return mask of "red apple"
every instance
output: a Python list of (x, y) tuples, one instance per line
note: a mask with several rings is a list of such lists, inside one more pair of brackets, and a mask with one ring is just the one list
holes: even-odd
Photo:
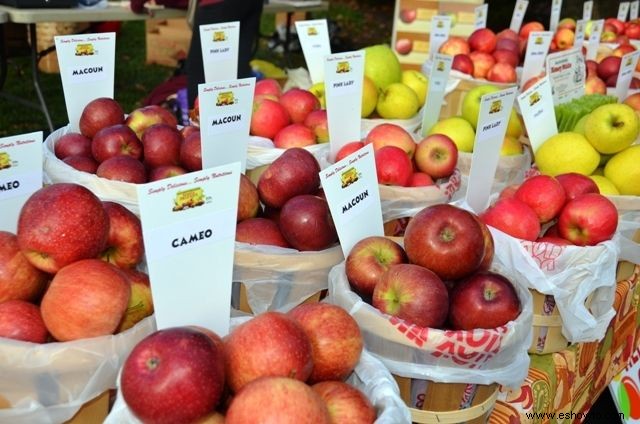
[(122, 269), (130, 285), (131, 293), (123, 318), (116, 329), (116, 334), (131, 328), (141, 320), (153, 314), (154, 308), (151, 290), (149, 277), (146, 273), (132, 269)]
[(95, 174), (99, 165), (95, 160), (91, 157), (76, 155), (71, 155), (73, 156), (68, 156), (63, 159), (64, 163), (79, 171), (86, 172), (91, 174)]
[(184, 139), (193, 133), (199, 133), (200, 131), (200, 127), (193, 125), (186, 125), (180, 129), (180, 131)]
[(18, 219), (17, 240), (20, 249), (32, 265), (45, 272), (54, 273), (66, 265), (85, 258), (95, 258), (105, 247), (109, 230), (109, 219), (99, 198), (85, 187), (71, 183), (58, 183), (42, 188), (31, 195), (23, 206)]
[(147, 183), (147, 175), (144, 165), (140, 161), (129, 156), (116, 156), (102, 162), (98, 167), (96, 171), (96, 175), (109, 180), (126, 182), (136, 184)]
[(310, 112), (320, 109), (320, 103), (318, 99), (314, 94), (307, 90), (299, 88), (290, 88), (280, 96), (279, 102), (285, 109), (288, 113), (293, 123), (302, 124)]
[(181, 145), (183, 141), (181, 133), (175, 126), (171, 126), (160, 122), (149, 127), (143, 132), (141, 139), (144, 152), (144, 161), (147, 166), (152, 168), (164, 165), (178, 165), (180, 156)]
[(183, 137), (183, 141), (180, 147), (179, 160), (180, 164), (189, 171), (197, 171), (202, 169), (202, 160), (201, 137), (200, 131), (194, 132)]
[(270, 376), (289, 377), (305, 382), (311, 374), (313, 366), (311, 343), (303, 329), (292, 317), (280, 312), (269, 311), (258, 315), (236, 327), (229, 335), (224, 338), (225, 362), (225, 368), (227, 379), (227, 384), (232, 391), (237, 394), (244, 386), (261, 377)]
[(595, 193), (587, 193), (568, 201), (560, 213), (558, 220), (558, 227), (560, 236), (579, 246), (588, 246), (595, 245), (603, 241), (610, 240), (613, 236), (617, 228), (618, 220), (618, 213), (616, 207), (606, 196)]
[(516, 35), (516, 38), (499, 38), (496, 43), (496, 47), (494, 52), (500, 50), (504, 50), (509, 51), (515, 55), (519, 60), (520, 54), (520, 50), (519, 41)]
[(313, 385), (312, 388), (323, 399), (327, 406), (333, 423), (372, 424), (376, 421), (377, 413), (375, 408), (367, 397), (358, 389), (342, 381), (324, 381)]
[(441, 134), (433, 134), (426, 137), (419, 142), (416, 149), (414, 160), (418, 169), (432, 177), (433, 179), (446, 178), (453, 174), (458, 161), (458, 150), (456, 145), (447, 135)]
[(367, 135), (364, 140), (364, 145), (372, 143), (374, 151), (376, 151), (385, 146), (394, 146), (399, 148), (406, 152), (409, 157), (412, 158), (416, 148), (416, 144), (410, 133), (402, 127), (396, 124), (390, 123), (383, 123), (375, 126)]
[(153, 333), (142, 340), (135, 346), (125, 361), (122, 370), (120, 389), (124, 400), (133, 414), (142, 421), (150, 423), (191, 423), (213, 411), (222, 397), (225, 379), (223, 351), (206, 334), (193, 328), (175, 327)]
[(545, 77), (546, 73), (543, 73), (536, 76), (530, 78), (522, 85), (521, 92), (523, 92)]
[(492, 55), (487, 53), (474, 51), (470, 53), (470, 57), (473, 62), (474, 66), (474, 78), (485, 78), (490, 68), (495, 64), (495, 60)]
[(265, 94), (272, 95), (278, 98), (282, 95), (282, 89), (278, 81), (272, 78), (265, 78), (256, 82), (254, 92), (254, 96)]
[(373, 291), (372, 305), (383, 313), (400, 318), (421, 327), (441, 328), (447, 317), (449, 301), (447, 288), (439, 277), (433, 272), (425, 267), (413, 264), (397, 264), (391, 266), (380, 278)]
[(538, 175), (527, 179), (519, 186), (514, 196), (525, 203), (533, 209), (541, 223), (545, 223), (551, 221), (560, 211), (564, 205), (566, 200), (566, 194), (561, 183), (557, 181), (554, 177), (546, 175)]
[(585, 94), (606, 94), (606, 85), (603, 80), (596, 76), (592, 76), (587, 78), (585, 84)]
[(168, 110), (158, 105), (148, 105), (134, 110), (126, 117), (125, 124), (127, 125), (134, 131), (139, 139), (142, 139), (142, 135), (147, 128), (155, 124), (163, 123), (172, 127), (177, 127), (177, 118)]
[(616, 56), (621, 57), (636, 50), (636, 49), (633, 45), (629, 44), (621, 44), (615, 48), (613, 52), (613, 56)]
[(476, 215), (472, 214), (481, 228), (483, 234), (484, 246), (484, 253), (482, 261), (477, 269), (480, 271), (485, 271), (489, 270), (492, 264), (495, 253), (495, 245), (493, 237), (487, 225)]
[(517, 76), (515, 68), (511, 65), (506, 63), (495, 63), (488, 71), (485, 78), (489, 81), (501, 83), (515, 83), (517, 80)]
[(256, 185), (255, 185), (251, 179), (244, 174), (240, 174), (240, 183), (238, 204), (237, 213), (237, 221), (239, 222), (257, 216), (260, 210), (260, 201)]
[(278, 133), (278, 131), (288, 125), (292, 121), (286, 109), (279, 102), (269, 99), (265, 99), (261, 101), (253, 104), (253, 112), (251, 116), (250, 133), (253, 135), (264, 137), (271, 139)]
[(59, 341), (67, 341), (113, 334), (123, 317), (130, 298), (131, 288), (126, 276), (115, 266), (99, 259), (83, 259), (75, 262), (62, 268), (56, 273), (42, 299), (41, 306), (41, 312), (45, 324), (54, 338)]
[(598, 65), (597, 70), (598, 77), (606, 81), (610, 76), (618, 74), (620, 68), (621, 62), (621, 58), (616, 56), (608, 56), (601, 61)]
[(605, 83), (606, 87), (616, 87), (617, 83), (618, 74), (614, 74), (605, 80)]
[(517, 42), (519, 38), (518, 34), (514, 31), (510, 29), (505, 29), (501, 31), (496, 35), (496, 36), (498, 40), (499, 41), (503, 39), (510, 39)]
[(318, 251), (323, 250), (335, 244), (338, 240), (336, 229), (332, 219), (327, 201), (321, 197), (309, 194), (295, 196), (290, 199), (282, 206), (279, 217), (279, 227), (284, 237), (291, 246), (296, 249), (302, 251)]
[(100, 254), (100, 258), (121, 268), (133, 268), (139, 264), (144, 258), (144, 248), (142, 232), (142, 226), (140, 220), (136, 215), (121, 204), (109, 201), (104, 201), (103, 206), (109, 218), (109, 233), (106, 245), (106, 249)]
[(412, 175), (408, 185), (410, 187), (423, 187), (435, 185), (435, 183), (432, 178), (428, 174), (421, 172), (414, 172)]
[(586, 77), (589, 78), (593, 76), (597, 77), (597, 70), (598, 64), (599, 63), (594, 60), (587, 60), (585, 61), (586, 73)]
[(506, 198), (514, 197), (515, 193), (519, 187), (521, 185), (519, 184), (511, 184), (502, 189), (499, 194), (498, 200)]
[(533, 32), (545, 31), (544, 25), (539, 22), (535, 21), (530, 21), (532, 22), (525, 23), (521, 28), (518, 35), (520, 39), (528, 39), (530, 33)]
[(44, 290), (47, 280), (47, 275), (43, 272), (31, 264), (20, 250), (16, 235), (6, 231), (0, 231), (0, 302), (4, 302), (10, 300), (16, 300), (35, 301)]
[(400, 20), (404, 23), (409, 24), (415, 21), (417, 17), (417, 9), (415, 8), (405, 8), (401, 9), (399, 14)]
[(537, 239), (540, 233), (540, 221), (535, 211), (528, 205), (515, 197), (505, 198), (499, 200), (479, 216), (485, 224), (495, 228), (516, 238), (533, 241)]
[(405, 231), (404, 247), (410, 262), (423, 266), (431, 270), (444, 280), (449, 280), (461, 278), (470, 274), (476, 270), (482, 261), (484, 254), (484, 237), (480, 226), (470, 212), (455, 206), (447, 204), (427, 206), (412, 218)]
[(487, 53), (491, 53), (495, 50), (496, 46), (497, 39), (495, 33), (491, 29), (485, 28), (479, 28), (472, 32), (468, 38), (468, 42), (469, 46), (472, 51), (478, 51)]
[(456, 70), (469, 75), (473, 75), (473, 69), (474, 71), (473, 62), (468, 54), (458, 54), (454, 56), (452, 63), (452, 70)]
[(69, 156), (77, 156), (92, 157), (91, 148), (91, 139), (79, 133), (74, 132), (70, 132), (60, 137), (54, 144), (54, 153), (57, 158), (62, 160)]
[(636, 111), (640, 111), (640, 92), (635, 92), (637, 93), (630, 94), (622, 103), (626, 104), (631, 107)]
[(565, 192), (567, 200), (571, 200), (583, 194), (590, 193), (599, 193), (599, 188), (592, 179), (587, 176), (577, 173), (566, 173), (555, 176), (556, 180), (561, 184)]
[(565, 50), (569, 49), (573, 47), (575, 34), (571, 29), (563, 28), (557, 30), (555, 34), (553, 39), (555, 42), (559, 50)]
[(113, 99), (105, 97), (101, 97), (91, 101), (84, 107), (79, 120), (79, 128), (81, 134), (91, 139), (97, 132), (106, 127), (123, 123), (125, 119), (123, 110), (119, 103)]
[(118, 124), (112, 126), (106, 127), (97, 132), (93, 138), (91, 143), (91, 147), (93, 158), (100, 163), (112, 157), (120, 155), (125, 155), (130, 156), (136, 159), (141, 159), (143, 150), (142, 144), (138, 139), (134, 131), (126, 125), (122, 124)]
[(403, 248), (396, 242), (388, 238), (380, 236), (369, 236), (357, 242), (351, 249), (345, 261), (345, 272), (350, 285), (353, 290), (362, 296), (368, 299), (373, 295), (374, 288), (381, 275), (388, 270), (390, 266), (401, 263), (407, 263), (407, 258)]
[(225, 416), (225, 424), (269, 423), (290, 424), (310, 423), (317, 424), (332, 424), (327, 406), (317, 393), (313, 391), (311, 387), (302, 382), (292, 378), (268, 376), (247, 384), (246, 388), (233, 397)]
[(520, 302), (512, 283), (502, 275), (491, 272), (478, 272), (456, 285), (452, 291), (449, 315), (452, 327), (457, 330), (490, 329), (500, 327), (517, 318), (520, 313)]
[(625, 31), (624, 35), (625, 35), (631, 39), (640, 39), (640, 24), (636, 23), (631, 23), (626, 27)]
[(150, 182), (173, 177), (186, 174), (188, 171), (182, 167), (177, 165), (161, 165), (151, 169), (148, 174), (148, 181)]
[(515, 68), (517, 67), (519, 62), (519, 58), (518, 54), (512, 51), (504, 49), (501, 49), (493, 51), (492, 55), (497, 63), (504, 63), (509, 65)]
[(282, 234), (277, 223), (270, 219), (259, 217), (246, 219), (237, 224), (235, 240), (239, 242), (247, 243), (255, 245), (269, 245), (287, 248), (291, 247)]
[(308, 194), (315, 193), (320, 186), (320, 180), (319, 176), (320, 168), (318, 162), (310, 152), (302, 148), (294, 148), (286, 149), (260, 176), (257, 186), (260, 198), (264, 204), (271, 207), (280, 208), (291, 198), (300, 194)]
[(557, 29), (561, 29), (566, 28), (575, 31), (576, 25), (576, 20), (572, 18), (568, 17), (562, 19), (558, 22)]
[(316, 138), (314, 132), (306, 126), (300, 123), (295, 123), (286, 126), (278, 131), (274, 137), (273, 142), (275, 147), (278, 148), (285, 149), (293, 147), (303, 147), (316, 144)]
[(609, 26), (613, 28), (613, 32), (615, 32), (615, 34), (621, 34), (624, 32), (625, 28), (625, 22), (622, 21), (616, 18), (610, 17), (605, 19), (605, 26)]
[(383, 185), (404, 186), (408, 186), (413, 173), (413, 166), (410, 158), (403, 150), (395, 146), (387, 145), (375, 151), (375, 161), (378, 183)]
[(339, 149), (336, 155), (335, 162), (337, 162), (343, 159), (361, 148), (365, 145), (363, 141), (353, 141), (345, 144)]
[(444, 54), (448, 55), (453, 57), (459, 54), (469, 54), (471, 50), (465, 38), (458, 36), (450, 36), (439, 48), (438, 52)]
[(413, 40), (406, 38), (398, 38), (395, 45), (395, 49), (399, 55), (408, 55), (413, 49)]
[(306, 126), (312, 130), (315, 136), (315, 142), (320, 143), (329, 142), (328, 121), (327, 113), (326, 109), (320, 109), (318, 110), (314, 110), (309, 113), (305, 119), (304, 124)]
[(0, 338), (6, 338), (35, 343), (45, 343), (48, 338), (48, 331), (44, 323), (38, 306), (23, 300), (9, 300), (0, 303)]
[(311, 343), (312, 351), (313, 370), (308, 380), (309, 383), (331, 380), (344, 380), (352, 373), (360, 358), (364, 344), (364, 340), (357, 322), (348, 312), (338, 306), (327, 303), (306, 303), (295, 307), (287, 313), (302, 326)]

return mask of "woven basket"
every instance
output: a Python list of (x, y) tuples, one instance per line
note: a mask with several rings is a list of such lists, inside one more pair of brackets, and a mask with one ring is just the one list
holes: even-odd
[[(36, 23), (36, 30), (37, 50), (40, 52), (55, 45), (54, 36), (61, 35), (77, 34), (85, 30), (89, 27), (89, 23), (77, 22), (59, 22), (57, 23)], [(46, 73), (59, 73), (58, 58), (55, 49), (41, 58), (38, 64), (39, 70)]]

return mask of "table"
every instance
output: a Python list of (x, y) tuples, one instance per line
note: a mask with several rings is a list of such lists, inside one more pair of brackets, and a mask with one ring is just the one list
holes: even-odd
[[(110, 2), (106, 8), (96, 9), (23, 9), (0, 5), (0, 35), (3, 35), (3, 23), (9, 21), (20, 24), (27, 24), (31, 40), (36, 40), (36, 23), (45, 22), (89, 22), (112, 21), (130, 21), (154, 19), (169, 19), (186, 17), (187, 11), (182, 9), (160, 8), (148, 8), (145, 14), (136, 14), (131, 11), (127, 2)], [(49, 130), (54, 131), (53, 124), (40, 85), (39, 71), (37, 65), (43, 53), (38, 51), (35, 41), (31, 43), (31, 69), (34, 86), (38, 99), (37, 103), (2, 92), (6, 76), (7, 58), (4, 50), (3, 41), (0, 41), (0, 95), (13, 100), (23, 105), (40, 110), (45, 116)], [(297, 12), (327, 11), (329, 7), (329, 0), (323, 0), (318, 4), (307, 5), (303, 6), (277, 3), (264, 4), (263, 13), (287, 13), (287, 22), (290, 23), (292, 15)], [(287, 33), (287, 39), (291, 35)]]

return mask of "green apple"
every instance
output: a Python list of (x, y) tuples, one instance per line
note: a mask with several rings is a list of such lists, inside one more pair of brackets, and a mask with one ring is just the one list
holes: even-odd
[(309, 89), (309, 91), (318, 99), (320, 103), (321, 109), (325, 109), (326, 107), (326, 102), (325, 89), (324, 82), (320, 82), (313, 84)]
[[(501, 88), (488, 84), (484, 84), (475, 87), (468, 91), (463, 100), (461, 111), (461, 116), (473, 125), (474, 131), (477, 126), (477, 122), (480, 109), (480, 102), (483, 95), (501, 90)], [(523, 129), (522, 124), (514, 109), (512, 108), (507, 126), (506, 135), (518, 139), (523, 133)]]
[(459, 116), (455, 116), (453, 117), (447, 118), (438, 122), (429, 130), (428, 135), (435, 134), (442, 134), (446, 135), (454, 141), (459, 151), (464, 152), (472, 152), (475, 139), (475, 131), (469, 122), (465, 119)]
[(392, 83), (380, 91), (376, 108), (377, 113), (384, 119), (408, 119), (416, 115), (420, 107), (418, 98), (414, 91), (408, 86), (400, 82)]
[(428, 87), (428, 80), (426, 76), (421, 72), (413, 69), (407, 69), (402, 72), (401, 82), (409, 86), (415, 92), (418, 97), (419, 103), (421, 106), (424, 105), (426, 99)]
[(584, 135), (584, 127), (588, 114), (586, 114), (578, 120), (578, 121), (575, 125), (572, 131), (580, 134)]
[(375, 111), (378, 99), (378, 89), (373, 81), (364, 75), (363, 80), (362, 96), (361, 109), (361, 118), (367, 118)]
[(364, 75), (370, 78), (379, 89), (384, 89), (392, 83), (401, 81), (401, 76), (402, 70), (398, 58), (389, 45), (384, 44), (380, 44), (367, 47), (362, 50), (365, 52)]
[(598, 152), (606, 154), (615, 153), (619, 152), (630, 146), (636, 139), (640, 131), (640, 121), (634, 109), (625, 104), (612, 103), (603, 105), (597, 108), (591, 112), (585, 122), (584, 126), (585, 136), (588, 140)]

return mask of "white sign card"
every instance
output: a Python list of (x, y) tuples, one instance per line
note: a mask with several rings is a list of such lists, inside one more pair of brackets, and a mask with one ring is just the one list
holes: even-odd
[(43, 187), (43, 169), (42, 165), (43, 147), (43, 131), (39, 131), (20, 135), (0, 138), (0, 231), (7, 231), (15, 234), (17, 229), (17, 222), (22, 206), (33, 193)]
[(349, 52), (334, 54), (325, 57), (325, 68), (324, 77), (326, 104), (329, 132), (330, 146), (330, 159), (332, 162), (337, 153), (345, 143), (361, 140), (361, 130), (362, 84), (364, 76), (364, 51)]
[(604, 20), (598, 20), (592, 22), (591, 31), (588, 41), (587, 45), (586, 60), (595, 60), (597, 55), (597, 51), (600, 41), (600, 39), (604, 24)]
[(540, 32), (530, 32), (527, 43), (527, 47), (521, 78), (521, 84), (525, 84), (529, 79), (543, 73), (545, 61), (551, 41), (553, 37), (553, 32), (549, 31), (542, 31)]
[(619, 102), (623, 102), (626, 98), (640, 54), (640, 50), (637, 50), (622, 56), (621, 63), (617, 79), (615, 90)]
[(202, 159), (203, 168), (207, 168), (237, 161), (241, 163), (242, 173), (246, 167), (246, 159), (255, 84), (255, 77), (242, 79), (199, 84), (198, 89), (200, 117)]
[(203, 25), (199, 27), (204, 70), (205, 83), (218, 81), (238, 79), (238, 64), (239, 44), (240, 22), (231, 22)]
[(474, 29), (486, 28), (487, 17), (488, 11), (488, 4), (485, 4), (478, 6), (474, 9)]
[(360, 240), (369, 236), (384, 236), (384, 231), (380, 197), (374, 156), (373, 145), (368, 144), (345, 158), (327, 167), (319, 173), (324, 193), (327, 200), (340, 241), (344, 256), (347, 257), (353, 246)]
[(620, 2), (619, 6), (618, 11), (617, 19), (623, 22), (627, 21), (627, 15), (629, 11), (630, 7), (630, 3), (627, 1), (623, 2)]
[(79, 131), (79, 120), (83, 110), (88, 103), (94, 99), (103, 97), (114, 98), (115, 50), (115, 33), (84, 34), (59, 36), (54, 37), (65, 101), (71, 131)]
[(500, 153), (517, 90), (515, 86), (499, 91), (483, 95), (480, 102), (480, 108), (469, 177), (469, 182), (466, 195), (466, 202), (474, 212), (479, 213), (483, 211), (488, 207), (491, 188), (494, 181)]
[(330, 41), (328, 31), (327, 19), (319, 19), (317, 20), (296, 21), (295, 24), (298, 36), (312, 83), (319, 83), (324, 81), (324, 58), (331, 53)]
[(585, 1), (583, 5), (583, 15), (582, 19), (586, 21), (590, 21), (592, 18), (593, 2), (594, 1), (590, 0), (589, 1)]
[(534, 154), (542, 143), (543, 143), (550, 137), (558, 133), (550, 81), (549, 77), (545, 77), (520, 94), (517, 99), (527, 132)]
[(237, 209), (239, 192), (240, 162), (190, 173), (137, 186), (146, 257), (152, 288), (156, 320), (158, 329), (187, 325), (198, 325), (212, 330), (221, 336), (228, 334), (230, 312)]
[(517, 0), (515, 5), (510, 24), (510, 29), (517, 33), (519, 33), (529, 2), (526, 0)]
[(442, 106), (446, 88), (453, 60), (452, 56), (436, 53), (433, 60), (428, 83), (428, 89), (427, 96), (423, 110), (422, 123), (422, 135), (425, 136), (431, 128), (438, 120)]
[(547, 75), (550, 79), (550, 84), (552, 88), (554, 105), (556, 105), (567, 102), (573, 99), (581, 97), (584, 93), (586, 78), (586, 71), (584, 59), (580, 46), (572, 49), (550, 54), (547, 58), (546, 71)]
[(573, 47), (578, 47), (582, 48), (585, 38), (585, 32), (586, 22), (588, 21), (582, 20), (577, 20), (576, 22), (576, 26), (574, 36), (574, 40)]
[(640, 2), (640, 0), (635, 0), (630, 3), (629, 14), (629, 16), (630, 20), (634, 20), (638, 18), (638, 14)]
[(551, 8), (550, 25), (549, 27), (550, 31), (555, 32), (557, 28), (560, 18), (561, 11), (562, 5), (562, 0), (553, 0)]
[(429, 41), (429, 57), (433, 58), (438, 51), (440, 47), (449, 37), (451, 26), (451, 16), (434, 15), (431, 21), (431, 31)]

